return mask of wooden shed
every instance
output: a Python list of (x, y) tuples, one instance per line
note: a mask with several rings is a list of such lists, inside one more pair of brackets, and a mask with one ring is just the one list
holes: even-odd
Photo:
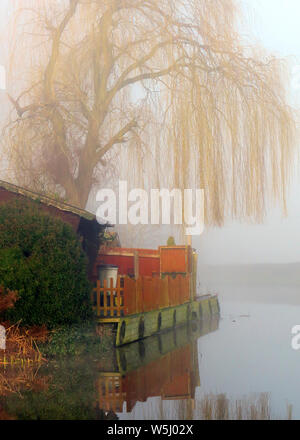
[(60, 219), (71, 226), (74, 230), (82, 239), (82, 246), (88, 257), (89, 262), (88, 271), (89, 277), (91, 278), (93, 269), (98, 253), (100, 245), (100, 233), (107, 227), (112, 226), (108, 224), (104, 225), (98, 223), (95, 215), (87, 211), (40, 194), (4, 181), (0, 181), (0, 204), (7, 203), (17, 199), (31, 201), (39, 204), (40, 209), (52, 216)]

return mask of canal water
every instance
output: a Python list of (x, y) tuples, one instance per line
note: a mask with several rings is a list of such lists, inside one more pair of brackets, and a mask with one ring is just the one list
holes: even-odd
[(300, 299), (298, 286), (254, 286), (250, 287), (231, 285), (216, 285), (214, 290), (219, 293), (221, 309), (220, 321), (212, 323), (210, 331), (196, 336), (197, 362), (199, 377), (194, 397), (171, 399), (162, 392), (160, 396), (150, 397), (144, 402), (137, 402), (131, 411), (119, 414), (120, 418), (134, 419), (147, 418), (175, 419), (180, 417), (217, 419), (224, 418), (262, 419), (266, 418), (277, 419), (300, 419), (300, 351), (295, 351), (292, 347), (292, 327), (300, 323)]
[(300, 390), (299, 381), (300, 351), (292, 349), (292, 328), (300, 323), (300, 286), (275, 286), (269, 285), (248, 287), (246, 286), (215, 286), (220, 293), (221, 307), (222, 313), (218, 332), (208, 335), (204, 338), (199, 340), (199, 368), (201, 380), (201, 386), (196, 392), (199, 399), (207, 393), (225, 393), (232, 402), (240, 399), (253, 398), (260, 393), (267, 393), (271, 419), (287, 418), (292, 415), (293, 419), (300, 419)]
[(41, 377), (41, 386), (33, 390), (15, 393), (0, 399), (0, 407), (13, 417), (23, 419), (101, 419), (105, 418), (166, 420), (203, 419), (270, 419), (300, 419), (300, 351), (292, 350), (292, 327), (300, 323), (300, 306), (299, 287), (245, 286), (215, 285), (215, 289), (220, 295), (221, 315), (157, 336), (119, 348), (104, 363), (90, 356), (79, 359), (70, 359), (52, 363), (39, 369), (35, 374)]

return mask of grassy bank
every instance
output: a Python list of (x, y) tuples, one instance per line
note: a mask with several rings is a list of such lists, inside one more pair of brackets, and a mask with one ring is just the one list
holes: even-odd
[(71, 356), (78, 356), (83, 354), (92, 353), (95, 355), (103, 355), (113, 348), (113, 333), (111, 328), (105, 329), (98, 329), (95, 322), (91, 322), (79, 325), (61, 327), (49, 332), (45, 327), (20, 327), (19, 324), (12, 324), (5, 322), (0, 324), (4, 326), (6, 330), (6, 350), (0, 350), (0, 365), (6, 366), (11, 365), (29, 365), (35, 363), (45, 362), (56, 357)]
[(111, 328), (100, 330), (97, 327), (95, 322), (91, 322), (81, 325), (77, 325), (59, 328), (51, 332), (46, 343), (41, 344), (40, 348), (43, 355), (46, 359), (54, 359), (58, 357), (77, 356), (91, 354), (96, 357), (100, 357), (110, 352), (114, 345), (113, 334)]
[(23, 329), (17, 326), (7, 327), (7, 350), (0, 356), (14, 359), (14, 361), (0, 363), (0, 420), (16, 419), (29, 420), (48, 419), (52, 420), (69, 419), (103, 419), (103, 412), (97, 405), (97, 390), (96, 383), (100, 366), (106, 362), (112, 363), (114, 339), (111, 329), (98, 329), (94, 321), (84, 324), (58, 328), (50, 332), (45, 329)]

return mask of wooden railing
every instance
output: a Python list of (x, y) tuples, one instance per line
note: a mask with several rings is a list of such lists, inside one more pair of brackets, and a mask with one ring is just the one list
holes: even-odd
[(116, 373), (103, 373), (97, 382), (97, 386), (99, 395), (99, 408), (100, 408), (106, 411), (122, 412), (123, 408), (123, 403), (126, 399), (126, 393), (123, 392), (122, 386), (124, 381), (121, 375)]
[(114, 283), (112, 277), (108, 283), (105, 279), (102, 287), (99, 280), (97, 280), (96, 286), (93, 290), (91, 299), (93, 307), (98, 317), (117, 317), (124, 316), (124, 279), (118, 276), (117, 281), (115, 288), (113, 285)]
[(192, 280), (190, 275), (178, 275), (174, 277), (166, 275), (165, 278), (140, 276), (137, 280), (129, 277), (118, 276), (116, 286), (113, 286), (113, 278), (108, 283), (105, 279), (102, 287), (99, 280), (98, 280), (92, 294), (92, 304), (97, 316), (101, 318), (117, 318), (128, 315), (147, 312), (167, 307), (180, 305), (190, 301), (191, 297), (191, 284)]

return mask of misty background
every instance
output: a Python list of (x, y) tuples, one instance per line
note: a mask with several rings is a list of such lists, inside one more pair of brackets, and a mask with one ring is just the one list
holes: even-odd
[[(199, 261), (204, 264), (237, 264), (251, 264), (272, 263), (276, 264), (300, 262), (300, 190), (299, 169), (296, 169), (294, 180), (291, 187), (288, 203), (288, 217), (283, 216), (281, 210), (275, 207), (270, 209), (263, 225), (228, 223), (221, 229), (216, 228), (206, 229), (202, 236), (193, 241), (199, 252)], [(249, 0), (248, 2), (254, 13), (249, 16), (249, 28), (253, 33), (253, 38), (271, 52), (282, 57), (288, 57), (291, 68), (291, 79), (293, 79), (293, 71), (300, 59), (300, 2), (296, 0)], [(292, 84), (287, 84), (287, 88), (290, 88), (292, 102), (299, 107), (300, 101), (300, 87), (295, 88)]]
[[(210, 272), (210, 266), (219, 265), (218, 273), (224, 278), (226, 270), (229, 277), (228, 268), (223, 271), (222, 266), (257, 265), (265, 265), (265, 271), (269, 272), (271, 276), (275, 276), (277, 271), (269, 265), (289, 265), (289, 270), (285, 267), (286, 274), (283, 279), (290, 280), (296, 278), (299, 282), (300, 264), (300, 207), (299, 203), (300, 189), (299, 170), (295, 164), (295, 176), (292, 182), (288, 202), (288, 215), (284, 216), (279, 207), (271, 207), (263, 225), (250, 224), (227, 221), (223, 228), (206, 228), (203, 234), (199, 237), (193, 237), (193, 247), (197, 248), (201, 275), (216, 279), (216, 272)], [(262, 46), (275, 55), (288, 58), (291, 71), (291, 77), (287, 87), (290, 91), (291, 104), (300, 108), (300, 80), (293, 82), (294, 71), (300, 64), (300, 4), (299, 0), (242, 0), (241, 4), (247, 11), (241, 24), (241, 34)], [(1, 0), (0, 7), (0, 64), (7, 68), (7, 52), (5, 27), (9, 17), (8, 0)], [(156, 247), (166, 239), (171, 231), (164, 227), (158, 232), (149, 237), (143, 245), (149, 247)], [(5, 91), (0, 91), (0, 125), (5, 121), (9, 107)], [(239, 269), (232, 268), (234, 277), (242, 273)], [(247, 276), (251, 278), (251, 272), (248, 267)], [(0, 168), (0, 179), (5, 170)]]

